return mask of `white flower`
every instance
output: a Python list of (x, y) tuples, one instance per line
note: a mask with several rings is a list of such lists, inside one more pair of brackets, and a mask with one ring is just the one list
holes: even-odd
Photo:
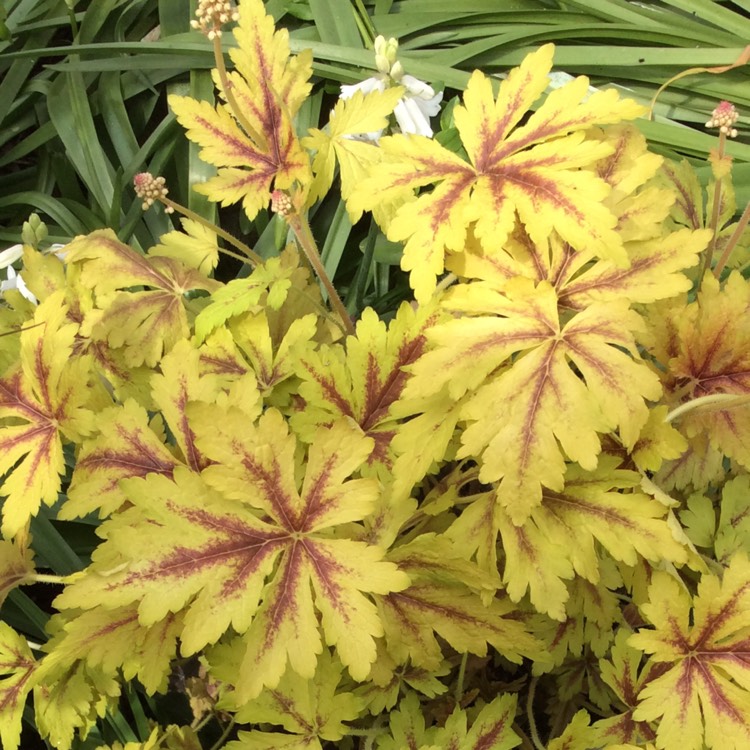
[[(410, 75), (404, 74), (403, 66), (396, 58), (398, 44), (395, 39), (386, 40), (381, 36), (375, 40), (376, 62), (380, 74), (353, 85), (342, 85), (340, 99), (347, 99), (353, 96), (355, 92), (360, 91), (366, 95), (374, 91), (384, 91), (392, 85), (402, 85), (406, 90), (404, 96), (399, 100), (394, 109), (394, 114), (401, 132), (407, 134), (416, 134), (430, 137), (434, 134), (430, 124), (430, 118), (438, 114), (443, 96), (442, 91), (436, 94), (433, 88), (426, 83)], [(376, 142), (382, 134), (383, 130), (374, 132), (361, 134), (355, 138)]]
[(10, 264), (7, 268), (7, 280), (0, 282), (0, 292), (4, 292), (11, 289), (17, 289), (22, 296), (34, 304), (38, 304), (38, 300), (36, 298), (26, 285), (21, 275), (16, 273), (15, 269)]
[(400, 82), (407, 90), (406, 95), (400, 99), (393, 111), (402, 133), (412, 133), (432, 138), (433, 131), (430, 125), (430, 118), (438, 114), (444, 92), (435, 93), (431, 86), (409, 75), (403, 75)]
[(4, 268), (18, 260), (23, 256), (23, 244), (16, 244), (0, 252), (0, 268)]

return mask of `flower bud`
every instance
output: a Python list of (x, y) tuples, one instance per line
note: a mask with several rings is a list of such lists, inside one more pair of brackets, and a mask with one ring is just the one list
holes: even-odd
[(720, 132), (729, 137), (737, 137), (738, 131), (732, 126), (739, 120), (739, 114), (734, 105), (727, 101), (721, 101), (713, 111), (710, 120), (706, 123), (706, 127), (711, 128), (719, 128)]
[(405, 72), (402, 64), (400, 61), (396, 61), (391, 68), (390, 72), (390, 76), (394, 82), (399, 83), (401, 80)]

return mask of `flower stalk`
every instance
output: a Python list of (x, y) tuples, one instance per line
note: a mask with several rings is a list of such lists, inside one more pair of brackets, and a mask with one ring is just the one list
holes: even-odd
[(750, 203), (748, 203), (725, 247), (714, 269), (714, 275), (718, 280), (740, 238), (750, 222)]
[(167, 197), (168, 191), (163, 177), (154, 177), (148, 172), (136, 174), (134, 181), (135, 193), (143, 202), (142, 206), (143, 210), (147, 210), (156, 202), (163, 204), (167, 213), (172, 213), (176, 212), (200, 224), (239, 250), (243, 255), (238, 254), (224, 248), (218, 247), (220, 252), (243, 262), (249, 261), (255, 265), (263, 264), (263, 259), (245, 244), (235, 237), (190, 209), (172, 200)]
[(272, 210), (282, 216), (295, 235), (301, 248), (327, 292), (332, 306), (339, 316), (348, 335), (355, 335), (355, 330), (354, 324), (343, 302), (337, 292), (324, 267), (307, 219), (297, 210), (291, 197), (283, 191), (274, 190), (272, 194)]
[[(726, 157), (726, 141), (728, 137), (736, 137), (738, 132), (734, 125), (739, 117), (737, 110), (732, 104), (726, 101), (721, 101), (713, 111), (711, 117), (705, 127), (719, 129), (719, 142), (717, 154), (716, 165), (720, 165)], [(710, 222), (710, 227), (713, 233), (704, 257), (700, 278), (701, 280), (711, 268), (711, 264), (717, 244), (720, 231), (720, 218), (723, 193), (723, 176), (716, 173), (716, 178)]]

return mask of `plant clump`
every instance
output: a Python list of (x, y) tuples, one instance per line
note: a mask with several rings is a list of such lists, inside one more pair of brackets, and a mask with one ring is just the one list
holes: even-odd
[[(0, 739), (7, 750), (19, 749), (23, 711), (33, 711), (38, 732), (56, 749), (78, 748), (127, 696), (173, 694), (190, 710), (183, 723), (154, 719), (130, 750), (223, 748), (448, 748), (742, 750), (750, 745), (750, 525), (750, 350), (747, 210), (738, 213), (724, 140), (733, 135), (736, 112), (722, 102), (708, 124), (721, 130), (706, 190), (688, 163), (672, 163), (652, 152), (637, 125), (646, 108), (610, 89), (591, 94), (585, 76), (547, 93), (555, 46), (534, 50), (500, 83), (476, 70), (452, 113), (450, 139), (407, 129), (393, 120), (405, 85), (362, 88), (337, 101), (326, 125), (298, 134), (295, 120), (311, 91), (312, 55), (291, 55), (288, 32), (276, 29), (261, 0), (200, 4), (195, 23), (217, 50), (215, 103), (171, 95), (170, 107), (215, 174), (197, 188), (216, 204), (241, 206), (248, 218), (274, 211), (288, 241), (280, 253), (268, 258), (168, 197), (164, 178), (141, 172), (134, 185), (145, 211), (158, 203), (184, 220), (144, 254), (102, 228), (47, 253), (39, 230), (1, 256), (28, 290), (4, 285), (0, 319), (1, 595), (38, 582), (58, 585), (44, 644), (0, 623)], [(354, 317), (326, 272), (308, 216), (330, 194), (340, 195), (353, 223), (370, 214), (372, 231), (398, 248), (414, 297), (384, 317), (369, 306)], [(31, 529), (37, 520), (86, 523), (97, 531), (92, 555), (70, 576), (50, 576)], [(392, 43), (378, 41), (378, 68), (404, 85)], [(214, 277), (221, 252), (243, 261), (243, 272), (228, 282)], [(231, 70), (224, 67), (220, 28), (235, 21)]]

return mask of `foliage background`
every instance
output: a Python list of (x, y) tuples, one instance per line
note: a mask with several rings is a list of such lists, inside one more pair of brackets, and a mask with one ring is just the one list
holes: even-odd
[[(50, 241), (65, 243), (76, 235), (110, 225), (123, 241), (145, 249), (171, 228), (171, 219), (161, 211), (144, 213), (131, 188), (133, 175), (145, 169), (165, 176), (174, 199), (212, 219), (215, 207), (189, 188), (211, 174), (166, 107), (166, 97), (170, 92), (211, 99), (213, 55), (206, 39), (188, 28), (193, 5), (180, 0), (95, 0), (68, 4), (62, 0), (4, 0), (0, 64), (0, 247), (19, 241), (22, 222), (35, 210), (50, 227)], [(660, 84), (687, 67), (728, 65), (738, 57), (750, 36), (750, 1), (717, 3), (709, 0), (676, 0), (636, 4), (615, 0), (556, 2), (552, 0), (402, 0), (269, 0), (266, 5), (279, 24), (291, 28), (293, 51), (312, 47), (318, 86), (301, 115), (300, 130), (324, 120), (341, 84), (355, 82), (369, 75), (373, 59), (370, 45), (374, 35), (399, 36), (406, 71), (446, 90), (446, 102), (465, 84), (472, 68), (500, 74), (520, 62), (528, 51), (549, 40), (557, 43), (556, 66), (572, 75), (588, 74), (594, 87), (613, 83), (646, 104)], [(679, 80), (659, 97), (653, 122), (643, 125), (654, 149), (668, 155), (685, 154), (709, 177), (704, 155), (716, 142), (701, 129), (718, 99), (729, 99), (745, 116), (738, 125), (741, 134), (726, 150), (735, 158), (734, 178), (739, 206), (750, 200), (750, 72), (746, 66), (720, 76), (701, 74)], [(324, 202), (312, 220), (327, 270), (355, 312), (370, 303), (386, 315), (408, 291), (393, 248), (384, 242), (363, 258), (359, 248), (369, 234), (367, 226), (352, 227), (339, 200)], [(43, 511), (32, 523), (39, 564), (62, 576), (85, 566), (94, 543), (93, 530), (82, 523), (50, 521)], [(9, 624), (33, 638), (44, 639), (45, 606), (53, 593), (31, 587), (12, 592), (2, 614)], [(245, 238), (263, 255), (272, 255), (283, 244), (285, 228), (265, 214), (250, 224), (236, 210), (222, 211), (221, 225)], [(146, 713), (170, 708), (144, 705), (145, 697), (130, 692), (121, 713), (107, 718), (112, 734), (124, 742), (147, 736)], [(219, 276), (231, 279), (241, 269), (223, 260)]]

